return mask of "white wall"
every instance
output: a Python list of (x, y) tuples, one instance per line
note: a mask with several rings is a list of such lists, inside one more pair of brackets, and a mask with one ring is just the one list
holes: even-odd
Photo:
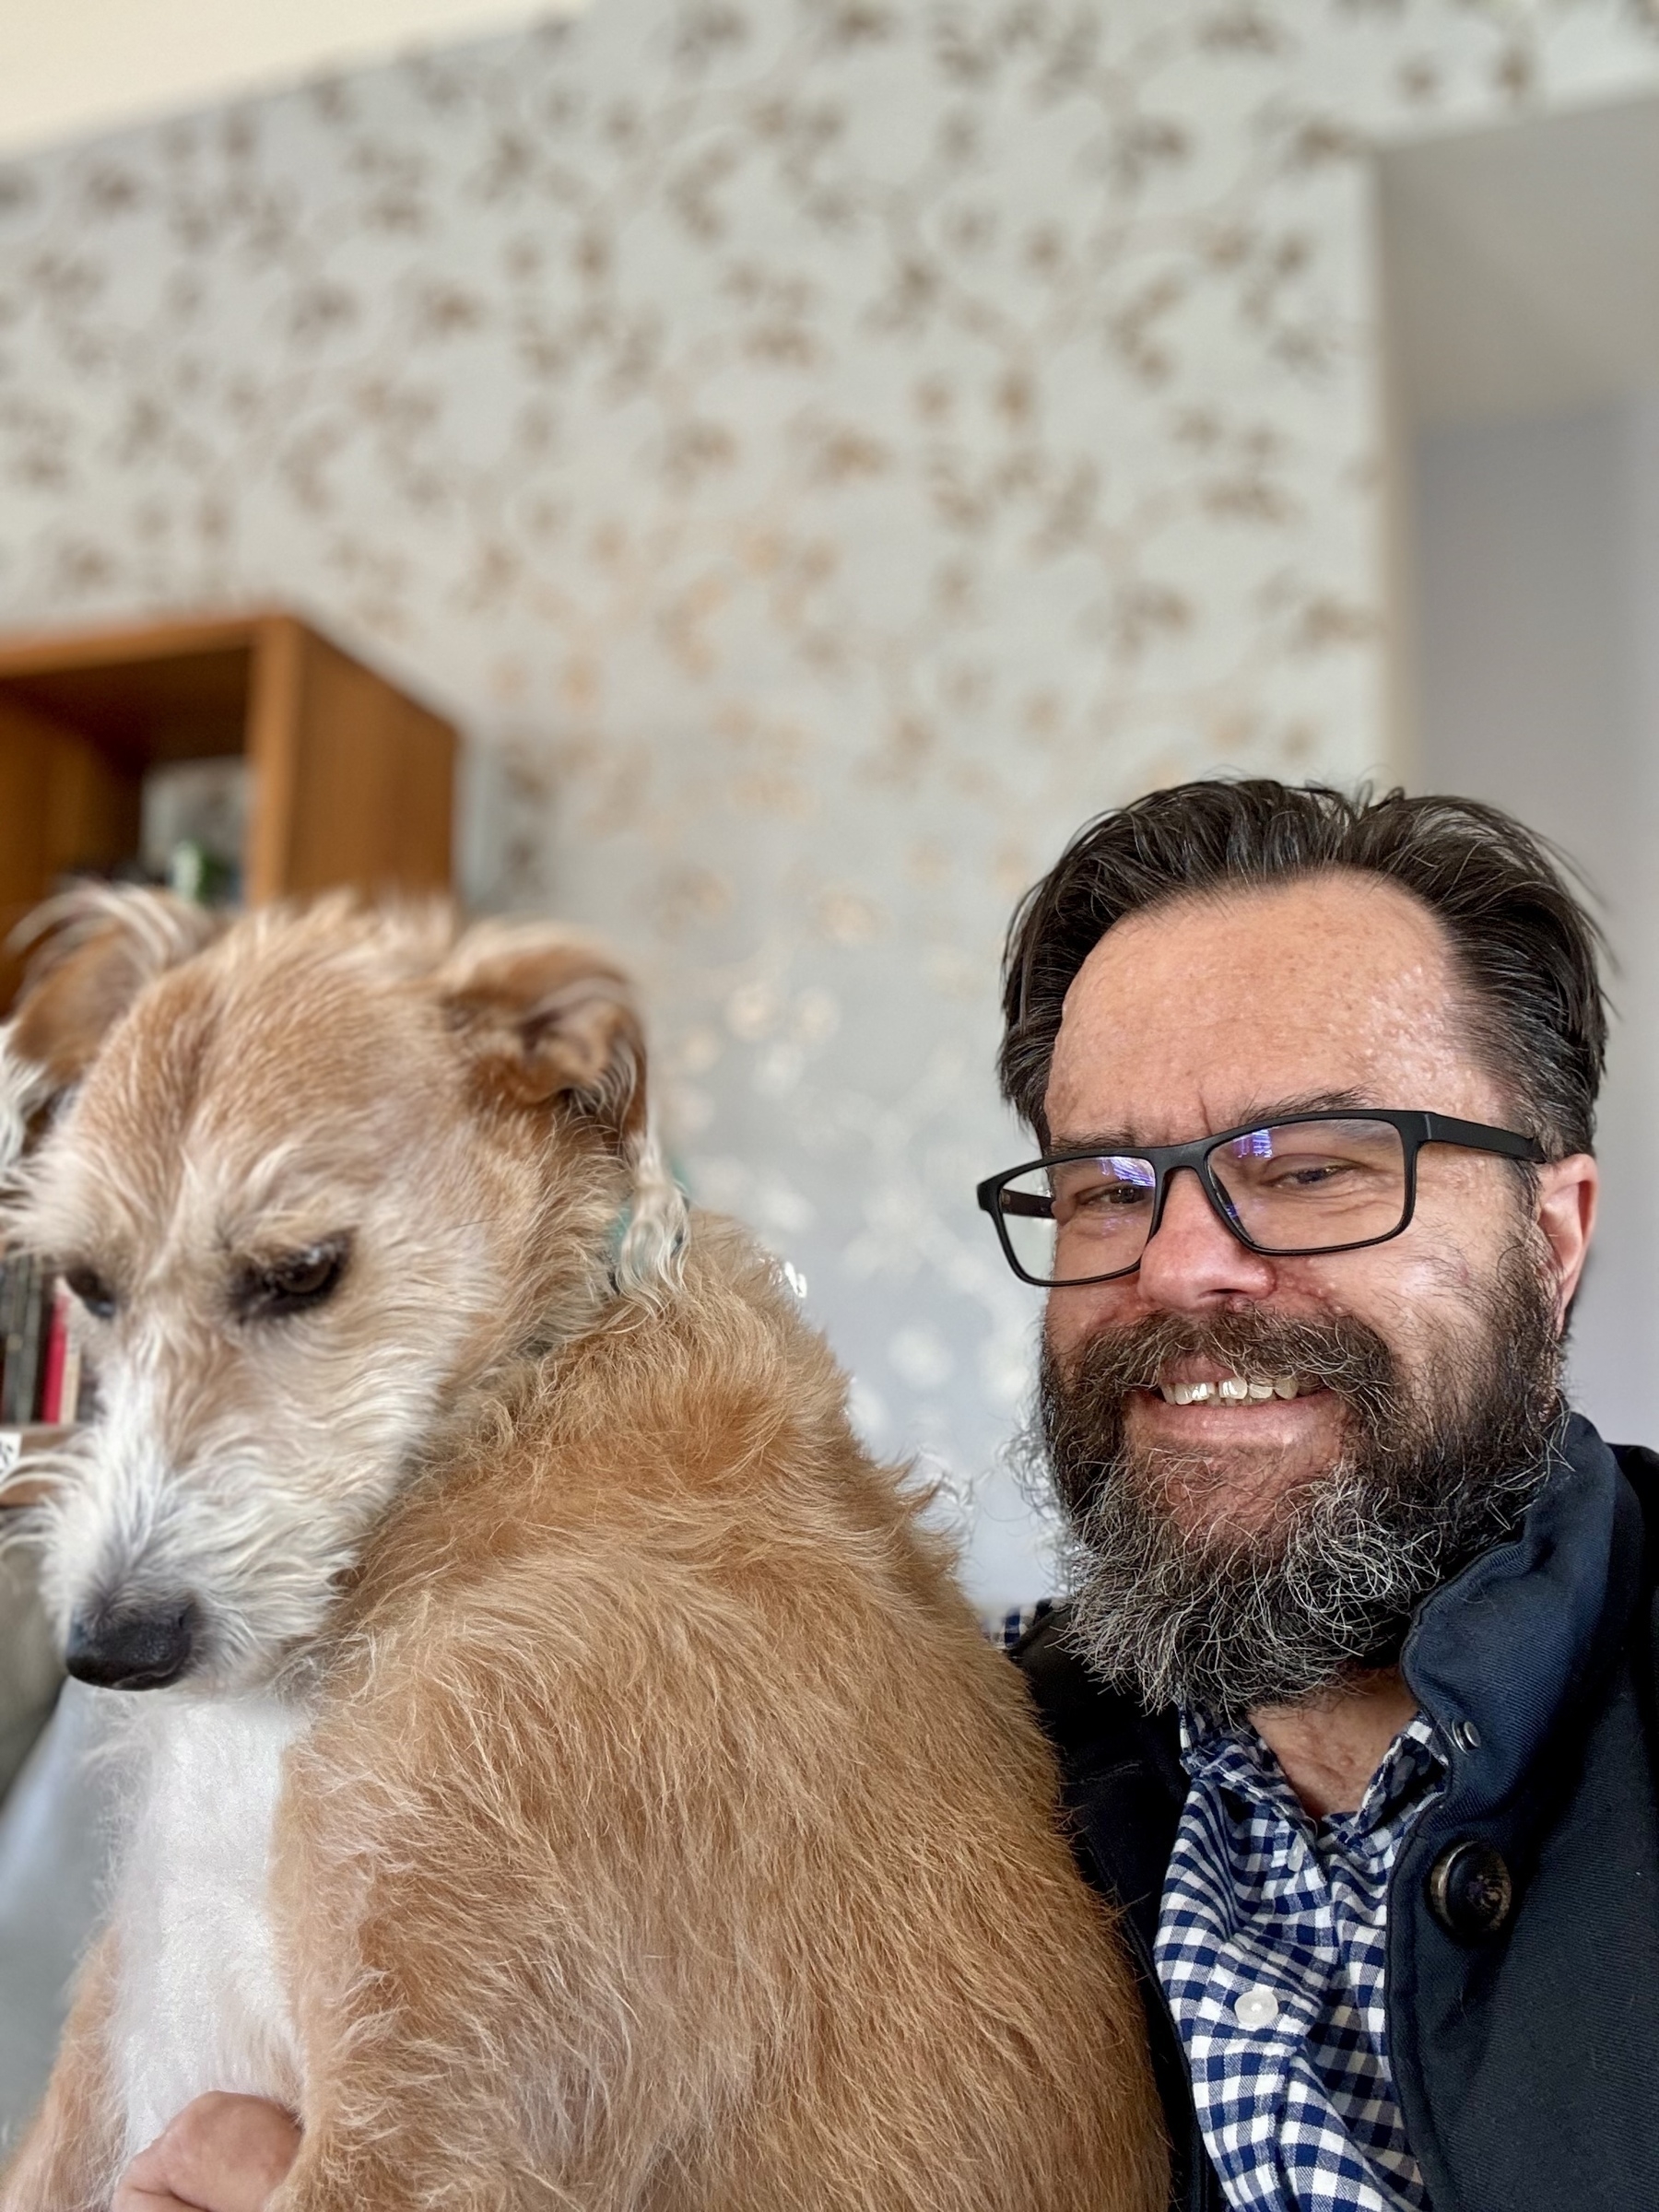
[(1418, 647), (1424, 787), (1454, 790), (1500, 803), (1549, 836), (1579, 861), (1595, 894), (1618, 965), (1613, 985), (1617, 1013), (1599, 1140), (1606, 1192), (1594, 1251), (1574, 1320), (1572, 1373), (1578, 1403), (1618, 1441), (1659, 1441), (1659, 397), (1530, 420), (1467, 422), (1426, 431), (1417, 447)]

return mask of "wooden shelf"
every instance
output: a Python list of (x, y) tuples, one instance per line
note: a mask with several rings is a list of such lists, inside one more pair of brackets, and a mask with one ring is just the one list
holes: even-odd
[[(244, 755), (253, 776), (242, 878), (250, 903), (345, 886), (369, 892), (448, 890), (451, 881), (456, 730), (445, 721), (291, 615), (267, 613), (97, 631), (0, 639), (0, 939), (68, 873), (109, 870), (137, 853), (142, 774), (151, 763)], [(16, 990), (18, 963), (0, 955), (0, 1005)]]

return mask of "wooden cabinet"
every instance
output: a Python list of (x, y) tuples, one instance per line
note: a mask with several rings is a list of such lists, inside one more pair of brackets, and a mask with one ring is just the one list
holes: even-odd
[[(137, 852), (142, 777), (152, 763), (244, 755), (252, 773), (243, 881), (250, 902), (343, 886), (372, 890), (437, 891), (450, 888), (456, 733), (452, 725), (291, 615), (269, 614), (0, 641), (0, 938), (68, 872), (110, 869)], [(0, 1004), (16, 989), (16, 961), (0, 955)]]

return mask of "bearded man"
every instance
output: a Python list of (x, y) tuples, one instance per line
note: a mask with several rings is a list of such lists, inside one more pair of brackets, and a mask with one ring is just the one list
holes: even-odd
[(1561, 1341), (1594, 1224), (1593, 1119), (1606, 1037), (1594, 929), (1540, 843), (1499, 811), (1447, 797), (1363, 799), (1260, 781), (1165, 789), (1090, 823), (1020, 908), (1007, 944), (1002, 1082), (1041, 1156), (981, 1186), (1010, 1263), (1045, 1291), (1041, 1434), (1069, 1534), (1073, 1592), (1018, 1653), (1063, 1765), (1083, 1869), (1117, 1904), (1137, 1960), (1182, 2206), (1496, 2212), (1659, 2206), (1659, 1818), (1654, 1782), (1654, 1596), (1659, 1459), (1608, 1445), (1561, 1401)]

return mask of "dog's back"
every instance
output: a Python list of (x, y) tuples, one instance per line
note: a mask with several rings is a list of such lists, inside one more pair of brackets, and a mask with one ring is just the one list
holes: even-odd
[(5, 1039), (14, 1130), (39, 1135), (8, 1203), (11, 1232), (64, 1266), (92, 1317), (104, 1410), (67, 1461), (47, 1510), (45, 1586), (75, 1672), (146, 1697), (152, 1772), (114, 1921), (88, 1968), (44, 2112), (2, 2193), (6, 2212), (60, 2212), (106, 2202), (118, 2162), (171, 2096), (231, 2086), (298, 2101), (305, 2130), (284, 2212), (558, 2205), (594, 2212), (1152, 2212), (1166, 2173), (1135, 1985), (1057, 1831), (1052, 1771), (1014, 1671), (984, 1643), (898, 1478), (857, 1446), (836, 1368), (763, 1257), (731, 1226), (681, 1215), (650, 1144), (639, 1029), (616, 969), (568, 935), (322, 909), (212, 928), (160, 900), (114, 900), (74, 917)]
[(1100, 2212), (1160, 2204), (1163, 2177), (1135, 1989), (1055, 1830), (1053, 1779), (1014, 1668), (987, 1645), (891, 1471), (870, 1464), (846, 1424), (840, 1376), (764, 1263), (728, 1225), (695, 1219), (682, 1291), (646, 1322), (626, 1310), (516, 1382), (488, 1435), (431, 1477), (374, 1547), (341, 1626), (333, 1684), (294, 1770), (285, 1837), (285, 1893), (301, 1971), (341, 2031), (359, 2034), (394, 1991), (400, 2026), (383, 2058), (352, 2072), (366, 2136), (407, 2100), (406, 2037), (450, 2053), (431, 2158), (473, 2132), (481, 2178), (513, 2143), (525, 2165), (571, 2177), (571, 2202), (776, 2212), (781, 2206)]

